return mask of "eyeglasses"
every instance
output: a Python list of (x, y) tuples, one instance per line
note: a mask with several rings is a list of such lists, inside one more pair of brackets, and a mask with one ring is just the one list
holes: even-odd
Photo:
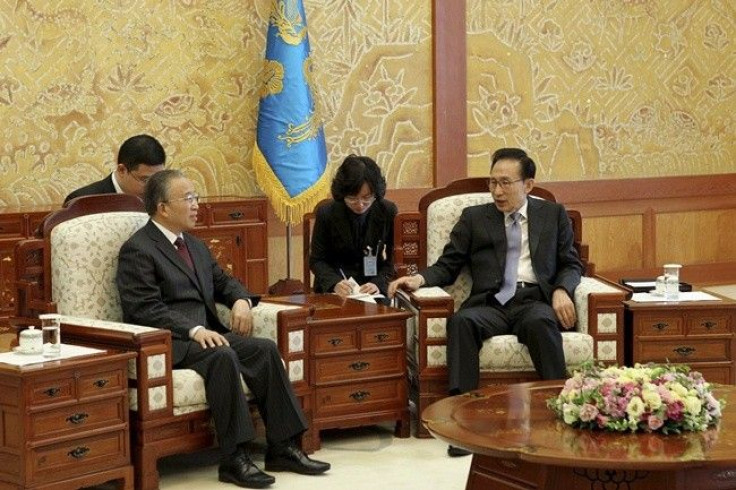
[(196, 203), (199, 203), (200, 196), (197, 194), (189, 194), (186, 196), (181, 198), (171, 199), (164, 201), (169, 203), (174, 202), (184, 201), (185, 202), (190, 206)]
[(525, 180), (526, 179), (520, 178), (515, 180), (504, 179), (500, 180), (490, 179), (488, 183), (490, 191), (494, 191), (498, 185), (505, 191), (509, 190), (514, 183)]
[(344, 198), (345, 202), (350, 205), (355, 205), (360, 204), (364, 206), (367, 206), (371, 204), (376, 200), (375, 196), (371, 196), (366, 198), (361, 198), (348, 196)]

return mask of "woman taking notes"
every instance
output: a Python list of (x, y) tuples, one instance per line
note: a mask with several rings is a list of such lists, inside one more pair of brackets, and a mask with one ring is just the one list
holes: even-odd
[(379, 293), (386, 294), (387, 285), (393, 274), (393, 222), (398, 209), (393, 202), (384, 199), (386, 183), (377, 164), (369, 157), (350, 155), (343, 162), (336, 173), (331, 186), (333, 200), (317, 209), (309, 260), (310, 268), (315, 277), (313, 290), (317, 293), (336, 293), (343, 297), (355, 293), (375, 294)]

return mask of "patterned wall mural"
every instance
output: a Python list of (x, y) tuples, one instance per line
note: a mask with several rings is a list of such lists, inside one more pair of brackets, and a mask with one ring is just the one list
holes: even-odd
[[(183, 168), (204, 194), (260, 195), (250, 165), (257, 105), (257, 85), (271, 0), (57, 0), (0, 0), (0, 205), (58, 204), (70, 190), (103, 177), (113, 168), (119, 143), (131, 135), (147, 131), (162, 140), (172, 166)], [(527, 147), (541, 164), (539, 179), (568, 180), (701, 174), (730, 172), (736, 160), (736, 3), (723, 0), (467, 0), (469, 175), (486, 175), (490, 151), (504, 144)], [(391, 188), (428, 187), (432, 184), (431, 0), (305, 0), (318, 92), (316, 97), (324, 118), (331, 174), (344, 156), (352, 152), (374, 156), (383, 169)]]
[[(118, 146), (126, 137), (146, 131), (162, 141), (172, 167), (182, 168), (203, 194), (259, 195), (250, 164), (257, 110), (257, 80), (262, 61), (271, 0), (57, 0), (0, 0), (0, 205), (46, 205), (61, 202), (69, 191), (106, 175), (114, 166)], [(323, 113), (332, 172), (345, 155), (352, 152), (374, 156), (387, 175), (390, 187), (429, 186), (431, 181), (431, 10), (428, 0), (419, 1), (409, 10), (403, 2), (384, 0), (304, 0), (320, 93), (316, 95)]]
[(490, 152), (501, 145), (521, 146), (530, 150), (540, 165), (538, 180), (579, 180), (722, 173), (732, 172), (736, 166), (736, 3), (728, 0), (467, 0), (469, 174), (487, 176)]

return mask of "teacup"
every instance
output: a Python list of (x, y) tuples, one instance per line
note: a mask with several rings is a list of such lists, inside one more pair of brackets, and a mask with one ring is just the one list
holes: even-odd
[(41, 354), (43, 350), (42, 332), (40, 330), (36, 330), (34, 326), (30, 326), (29, 328), (20, 332), (19, 339), (18, 351), (24, 354)]

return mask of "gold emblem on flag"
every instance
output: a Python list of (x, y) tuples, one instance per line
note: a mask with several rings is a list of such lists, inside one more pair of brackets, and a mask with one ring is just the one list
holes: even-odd
[(260, 85), (259, 97), (263, 98), (270, 95), (275, 95), (281, 93), (283, 89), (284, 71), (284, 66), (280, 61), (266, 59), (259, 75), (259, 87)]
[(270, 21), (278, 30), (279, 35), (287, 44), (294, 45), (301, 44), (307, 33), (306, 25), (297, 7), (296, 0), (274, 0), (274, 6), (271, 13)]

